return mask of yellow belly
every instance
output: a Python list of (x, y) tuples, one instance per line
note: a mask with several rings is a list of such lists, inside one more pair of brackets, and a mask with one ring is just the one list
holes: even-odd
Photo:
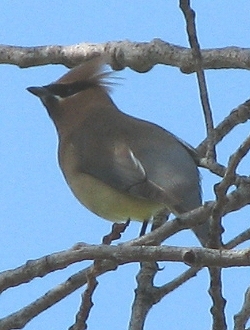
[(79, 173), (70, 178), (66, 176), (66, 179), (72, 191), (78, 200), (90, 210), (101, 217), (115, 222), (126, 221), (128, 218), (140, 221), (149, 220), (160, 210), (164, 207), (164, 205), (156, 203), (122, 193), (91, 176), (86, 174)]

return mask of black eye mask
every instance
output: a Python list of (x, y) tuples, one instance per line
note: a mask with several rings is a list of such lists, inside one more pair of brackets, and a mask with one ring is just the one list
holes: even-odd
[(44, 86), (43, 87), (50, 91), (53, 95), (56, 95), (61, 97), (64, 98), (71, 96), (89, 88), (96, 86), (96, 84), (95, 84), (90, 81), (86, 82), (87, 81), (79, 81), (77, 82), (76, 82), (68, 84), (51, 84)]

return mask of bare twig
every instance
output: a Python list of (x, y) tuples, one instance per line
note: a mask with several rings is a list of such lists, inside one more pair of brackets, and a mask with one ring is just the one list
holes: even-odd
[(195, 277), (198, 272), (203, 268), (201, 267), (191, 267), (186, 271), (181, 274), (171, 281), (162, 286), (157, 288), (157, 290), (155, 290), (154, 295), (155, 303), (159, 302), (165, 296), (179, 287), (193, 277)]
[(135, 291), (135, 297), (132, 306), (132, 311), (129, 326), (129, 330), (142, 330), (147, 315), (149, 311), (155, 302), (154, 297), (154, 291), (155, 289), (153, 285), (153, 280), (158, 270), (158, 265), (154, 262), (142, 262), (140, 270), (136, 278), (137, 280), (137, 288)]
[[(88, 251), (80, 248), (85, 246), (87, 247), (90, 245), (83, 244), (79, 244), (68, 251), (64, 251), (59, 254), (57, 253), (52, 254), (33, 261), (29, 261), (24, 265), (12, 270), (3, 271), (0, 275), (0, 286), (1, 292), (7, 289), (7, 288), (16, 286), (22, 283), (26, 283), (37, 277), (42, 277), (51, 272), (56, 270), (65, 268), (71, 264), (85, 259), (83, 254)], [(199, 208), (182, 215), (181, 220), (177, 219), (169, 221), (164, 224), (159, 228), (143, 236), (125, 243), (124, 246), (155, 245), (159, 242), (161, 242), (178, 231), (185, 228), (190, 228), (206, 220), (210, 216), (214, 203), (211, 202)], [(233, 211), (237, 210), (250, 203), (250, 184), (244, 183), (244, 182), (234, 191), (227, 195), (227, 203), (224, 208), (223, 215)], [(96, 255), (89, 256), (90, 260), (96, 259)], [(99, 249), (103, 251), (102, 247)]]
[(121, 238), (121, 235), (126, 229), (129, 225), (130, 223), (130, 219), (125, 223), (114, 223), (112, 226), (111, 232), (103, 237), (102, 243), (106, 245), (110, 245), (112, 242), (113, 241)]
[(226, 244), (224, 246), (225, 249), (232, 249), (239, 245), (240, 244), (250, 239), (250, 229), (247, 229), (235, 237)]
[[(142, 329), (149, 311), (156, 302), (155, 297), (155, 290), (157, 290), (153, 283), (156, 274), (159, 269), (157, 264), (154, 259), (152, 262), (141, 262), (139, 272), (136, 278), (137, 280), (137, 288), (135, 291), (135, 295), (134, 300), (132, 305), (132, 309), (131, 316), (129, 324), (129, 330), (140, 330)], [(151, 231), (155, 231), (158, 227), (159, 231), (165, 221), (169, 216), (169, 210), (166, 208), (161, 211), (154, 217), (152, 226)], [(155, 245), (158, 245), (162, 242), (158, 241), (159, 242), (155, 242)]]
[(222, 230), (221, 223), (221, 219), (223, 212), (223, 210), (227, 200), (226, 194), (230, 186), (234, 184), (236, 176), (236, 169), (240, 162), (248, 152), (250, 148), (250, 136), (245, 139), (245, 140), (237, 150), (230, 156), (227, 169), (226, 168), (225, 174), (223, 178), (220, 183), (215, 185), (216, 203), (213, 209), (212, 217), (213, 221), (211, 221), (211, 233), (212, 231), (211, 239), (213, 247), (221, 247), (221, 236)]
[(82, 301), (78, 312), (76, 316), (76, 320), (74, 325), (69, 328), (69, 330), (83, 330), (87, 329), (87, 320), (89, 316), (91, 308), (93, 307), (92, 297), (95, 290), (98, 284), (95, 274), (93, 274), (93, 271), (89, 271), (88, 273), (87, 271), (87, 287), (83, 294), (82, 295)]
[[(203, 69), (202, 57), (196, 31), (195, 20), (195, 12), (191, 9), (189, 0), (180, 0), (180, 7), (186, 19), (187, 29), (189, 40), (197, 67), (197, 76), (199, 87), (200, 95), (207, 131), (207, 144), (206, 157), (208, 164), (216, 162), (215, 137), (213, 119), (208, 96), (208, 92), (206, 84), (205, 75)], [(213, 318), (213, 330), (219, 329), (222, 330), (227, 328), (225, 317), (225, 301), (222, 295), (221, 268), (209, 268), (209, 271), (211, 279), (209, 292), (213, 302), (213, 305), (211, 311)], [(210, 232), (213, 232), (208, 243), (211, 246), (219, 248), (221, 245), (221, 218), (222, 214), (215, 213), (214, 208), (211, 218)]]
[[(233, 128), (239, 124), (244, 123), (250, 119), (250, 99), (239, 106), (230, 113), (214, 130), (215, 136), (215, 144), (219, 143)], [(205, 139), (196, 149), (200, 157), (199, 162), (199, 166), (209, 169), (212, 173), (216, 174), (221, 177), (224, 177), (227, 170), (227, 168), (217, 162), (208, 162), (207, 158), (204, 158), (207, 147), (207, 139)], [(250, 182), (249, 177), (245, 177), (235, 174), (235, 180), (234, 184), (237, 185), (243, 181)]]
[(196, 73), (199, 87), (200, 97), (204, 115), (207, 131), (207, 147), (206, 158), (213, 163), (216, 159), (214, 135), (214, 129), (212, 113), (209, 100), (208, 93), (203, 66), (203, 61), (199, 43), (198, 41), (195, 23), (195, 12), (191, 9), (189, 0), (180, 0), (180, 7), (184, 15), (186, 21), (187, 31), (188, 36), (190, 45), (191, 46), (195, 64), (196, 68)]
[(234, 330), (245, 330), (246, 325), (250, 317), (250, 286), (246, 291), (243, 305), (240, 311), (234, 317), (235, 324), (234, 326)]
[[(0, 329), (2, 330), (21, 329), (31, 320), (35, 317), (67, 296), (79, 288), (87, 282), (87, 272), (89, 271), (89, 267), (75, 274), (68, 279), (64, 282), (49, 291), (44, 295), (39, 298), (30, 304), (24, 307), (18, 311), (0, 320)], [(106, 261), (105, 265), (102, 269), (102, 274), (106, 271), (116, 269), (116, 265), (111, 262)]]
[(217, 267), (215, 268), (209, 268), (210, 276), (211, 279), (210, 284), (209, 293), (211, 297), (213, 302), (213, 306), (211, 308), (211, 313), (213, 317), (213, 322), (212, 329), (215, 330), (226, 330), (227, 328), (226, 320), (225, 315), (225, 310), (226, 300), (223, 298), (222, 289), (221, 268)]
[(236, 170), (239, 164), (249, 151), (250, 149), (250, 134), (236, 151), (231, 155), (229, 159), (227, 168), (226, 169), (225, 174), (222, 180), (217, 186), (216, 190), (217, 192), (218, 198), (222, 198), (227, 192), (230, 186), (234, 184), (235, 180), (236, 172)]
[[(75, 324), (71, 326), (69, 330), (83, 330), (87, 329), (87, 320), (90, 314), (91, 309), (94, 304), (92, 300), (93, 295), (96, 288), (97, 288), (98, 282), (96, 278), (102, 271), (103, 258), (99, 259), (96, 259), (91, 267), (86, 271), (87, 277), (87, 287), (82, 295), (82, 299), (80, 307), (78, 312), (76, 316), (76, 320)], [(121, 238), (121, 235), (126, 229), (130, 223), (129, 218), (126, 223), (114, 223), (112, 226), (111, 232), (103, 237), (102, 243), (105, 247), (105, 245), (109, 245), (115, 240)]]
[[(214, 139), (215, 144), (217, 144), (235, 127), (240, 124), (244, 123), (248, 120), (250, 119), (250, 100), (247, 100), (247, 101), (237, 107), (236, 109), (232, 110), (230, 114), (226, 117), (223, 120), (214, 130)], [(200, 157), (205, 157), (205, 152), (206, 154), (208, 139), (207, 141), (207, 137), (197, 148), (197, 152), (198, 152)]]

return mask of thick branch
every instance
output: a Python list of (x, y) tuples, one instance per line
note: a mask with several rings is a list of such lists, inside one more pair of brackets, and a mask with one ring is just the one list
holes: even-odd
[[(103, 260), (108, 259), (118, 264), (123, 264), (132, 262), (149, 261), (163, 261), (182, 262), (184, 261), (197, 266), (218, 266), (222, 267), (245, 266), (250, 266), (250, 251), (247, 249), (237, 251), (233, 251), (198, 248), (175, 247), (167, 246), (130, 246), (123, 244), (116, 246), (92, 245), (86, 245), (84, 244), (82, 248), (59, 252), (53, 254), (36, 260), (30, 261), (25, 265), (14, 270), (11, 270), (1, 273), (1, 292), (4, 288), (7, 281), (10, 287), (20, 283), (15, 283), (14, 278), (19, 274), (22, 278), (22, 273), (27, 274), (36, 268), (42, 270), (46, 262), (51, 271), (65, 268), (73, 263), (80, 262), (86, 260)], [(45, 274), (36, 272), (36, 276), (42, 276)], [(11, 286), (11, 281), (13, 282)]]
[[(45, 257), (34, 261), (30, 261), (25, 265), (13, 270), (10, 270), (0, 273), (0, 290), (1, 292), (5, 290), (9, 287), (17, 286), (19, 284), (31, 281), (34, 277), (42, 277), (54, 270), (66, 268), (68, 265), (78, 261), (81, 261), (83, 256), (78, 253), (78, 247), (72, 249), (69, 251), (63, 251), (64, 255), (60, 257), (57, 253)], [(175, 219), (166, 223), (152, 232), (139, 238), (130, 241), (123, 244), (123, 246), (155, 245), (156, 243), (164, 241), (166, 238), (183, 229), (192, 227), (200, 223), (204, 223), (209, 216), (214, 205), (214, 201), (195, 210), (186, 213), (181, 216), (181, 219)], [(223, 215), (229, 212), (240, 209), (242, 207), (250, 203), (250, 185), (246, 183), (242, 183), (235, 191), (227, 195), (227, 204), (224, 206)], [(95, 255), (89, 256), (90, 259), (109, 258), (103, 254), (105, 250), (103, 246), (99, 246), (100, 254), (99, 258)], [(132, 258), (127, 260), (127, 262), (137, 260)], [(109, 249), (113, 247), (105, 247)], [(119, 259), (118, 256), (114, 257)]]
[[(32, 47), (22, 47), (6, 45), (0, 45), (0, 63), (5, 64), (12, 64), (24, 68), (34, 66), (50, 64), (62, 64), (68, 67), (72, 67), (98, 54), (108, 54), (110, 59), (110, 63), (114, 69), (118, 70), (127, 67), (139, 72), (144, 72), (149, 71), (155, 64), (163, 64), (177, 67), (186, 73), (190, 73), (195, 72), (196, 66), (193, 60), (192, 52), (189, 48), (177, 46), (158, 39), (154, 39), (150, 42), (131, 42), (127, 40), (123, 41), (116, 41), (99, 44), (83, 43), (68, 46), (52, 45)], [(232, 68), (245, 69), (250, 70), (250, 49), (237, 47), (226, 47), (222, 48), (201, 50), (203, 69), (227, 69)]]

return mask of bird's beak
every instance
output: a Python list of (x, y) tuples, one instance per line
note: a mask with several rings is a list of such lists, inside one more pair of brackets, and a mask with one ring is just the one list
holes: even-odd
[(51, 93), (44, 87), (28, 87), (27, 90), (31, 93), (40, 98), (41, 98), (51, 95)]

